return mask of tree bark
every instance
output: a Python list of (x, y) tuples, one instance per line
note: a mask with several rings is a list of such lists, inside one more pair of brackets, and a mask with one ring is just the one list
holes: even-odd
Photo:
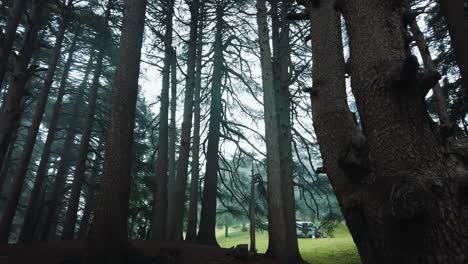
[(223, 31), (225, 26), (223, 17), (224, 15), (224, 4), (218, 3), (216, 7), (216, 27), (214, 47), (214, 53), (213, 72), (211, 92), (210, 121), (208, 132), (208, 143), (206, 161), (206, 167), (200, 221), (200, 229), (198, 233), (197, 240), (200, 244), (218, 245), (216, 239), (216, 214), (217, 192), (217, 185), (219, 165), (219, 150), (220, 126), (222, 119), (222, 97), (223, 59)]
[(14, 41), (16, 37), (16, 32), (20, 21), (27, 8), (27, 0), (18, 0), (13, 2), (13, 6), (8, 10), (10, 13), (5, 26), (5, 32), (1, 32), (4, 31), (0, 29), (0, 93), (4, 87), (3, 83), (5, 79), (5, 76), (8, 71), (9, 58), (13, 47)]
[[(66, 90), (70, 69), (73, 63), (73, 58), (74, 54), (77, 49), (76, 45), (79, 37), (80, 33), (76, 32), (69, 48), (68, 57), (65, 63), (57, 96), (54, 106), (50, 121), (47, 135), (38, 169), (36, 175), (32, 191), (31, 192), (20, 235), (19, 242), (30, 242), (33, 238), (34, 229), (33, 228), (33, 222), (35, 217), (34, 212), (34, 208), (36, 208), (39, 201), (39, 197), (43, 188), (43, 184), (46, 177), (50, 154), (51, 154), (51, 147), (56, 135), (58, 122), (60, 114), (60, 110)], [(91, 71), (92, 62), (90, 67), (88, 65), (88, 71)]]
[[(313, 63), (312, 75), (313, 79), (313, 86), (311, 92), (313, 123), (323, 162), (323, 168), (326, 168), (328, 178), (334, 187), (335, 193), (341, 205), (345, 203), (346, 199), (351, 191), (352, 184), (348, 178), (356, 176), (352, 172), (340, 166), (340, 160), (348, 151), (350, 144), (358, 143), (362, 136), (356, 121), (348, 106), (345, 79), (345, 63), (343, 55), (343, 49), (340, 14), (334, 8), (334, 0), (322, 1), (320, 7), (314, 7), (310, 4), (306, 7), (306, 11), (310, 18), (311, 24), (312, 57)], [(364, 217), (354, 210), (341, 206), (342, 211), (349, 229), (350, 229), (359, 252), (364, 263), (378, 263), (372, 255), (372, 249), (369, 244), (365, 242), (369, 237)]]
[[(289, 103), (290, 97), (288, 85), (289, 81), (288, 69), (289, 65), (289, 33), (288, 24), (285, 20), (286, 14), (290, 6), (290, 1), (283, 2), (281, 13), (278, 15), (278, 1), (271, 2), (272, 30), (272, 39), (274, 51), (273, 58), (270, 46), (269, 30), (266, 4), (264, 0), (257, 0), (257, 21), (259, 36), (263, 88), (264, 92), (264, 102), (265, 128), (267, 155), (268, 193), (269, 247), (267, 253), (285, 263), (297, 263), (301, 261), (297, 243), (296, 232), (294, 200), (292, 185), (292, 175), (291, 164), (292, 160), (291, 143), (290, 107)], [(288, 245), (287, 249), (284, 245)]]
[(155, 190), (153, 209), (152, 235), (152, 239), (163, 240), (167, 238), (168, 214), (171, 210), (168, 206), (169, 201), (168, 196), (168, 149), (169, 145), (168, 141), (169, 137), (169, 129), (168, 125), (169, 105), (170, 72), (173, 56), (172, 38), (173, 30), (173, 24), (174, 0), (167, 0), (165, 12), (166, 16), (166, 28), (164, 40), (165, 49), (164, 66), (163, 64), (162, 76), (161, 105), (159, 117), (158, 157), (156, 167)]
[(38, 66), (36, 65), (30, 65), (32, 56), (38, 45), (38, 33), (43, 25), (44, 21), (42, 21), (42, 13), (47, 9), (48, 1), (42, 0), (34, 0), (32, 3), (30, 15), (30, 23), (24, 37), (24, 43), (20, 51), (19, 55), (16, 59), (13, 71), (12, 81), (5, 95), (2, 106), (0, 110), (0, 165), (2, 163), (11, 140), (12, 135), (21, 114), (22, 99), (27, 93), (25, 88), (32, 75)]
[(450, 36), (452, 41), (451, 43), (455, 53), (457, 63), (459, 67), (462, 80), (462, 84), (464, 91), (464, 112), (468, 111), (468, 50), (466, 47), (468, 42), (467, 38), (468, 26), (468, 19), (465, 18), (464, 5), (466, 5), (466, 1), (462, 0), (454, 1), (442, 0), (438, 0), (439, 4), (446, 20)]
[(202, 65), (203, 43), (203, 33), (205, 12), (204, 9), (204, 0), (200, 4), (200, 19), (198, 29), (196, 60), (196, 71), (194, 97), (194, 128), (193, 133), (192, 156), (191, 172), (190, 195), (188, 217), (188, 224), (186, 236), (185, 240), (192, 242), (196, 240), (197, 230), (197, 223), (198, 199), (200, 164), (199, 160), (200, 146), (200, 125), (201, 119), (200, 112), (201, 101), (200, 97), (201, 91), (201, 75)]
[(177, 166), (177, 171), (174, 200), (174, 207), (173, 214), (169, 216), (171, 220), (168, 223), (168, 240), (180, 240), (183, 226), (183, 219), (185, 208), (185, 194), (188, 170), (188, 166), (189, 158), (192, 123), (193, 105), (194, 89), (196, 85), (195, 81), (197, 38), (197, 32), (199, 16), (199, 0), (193, 0), (190, 9), (191, 14), (189, 46), (188, 49), (186, 85), (185, 90), (184, 108), (179, 155)]
[(341, 157), (341, 167), (347, 169), (352, 187), (341, 206), (362, 216), (368, 233), (367, 237), (353, 236), (358, 245), (362, 243), (367, 245), (368, 252), (359, 251), (366, 263), (466, 263), (466, 251), (468, 247), (468, 234), (466, 210), (464, 206), (464, 184), (460, 183), (465, 176), (462, 161), (447, 152), (445, 143), (434, 124), (429, 118), (424, 100), (428, 90), (437, 82), (440, 76), (429, 71), (420, 71), (416, 56), (410, 55), (404, 35), (405, 27), (401, 10), (403, 3), (398, 1), (347, 0), (342, 9), (347, 25), (350, 49), (350, 58), (354, 65), (351, 82), (360, 116), (364, 136), (348, 145), (348, 152)]
[[(68, 19), (65, 15), (62, 19), (57, 36), (53, 54), (50, 60), (43, 87), (39, 96), (34, 115), (30, 126), (28, 130), (28, 135), (26, 139), (26, 143), (23, 149), (17, 169), (14, 176), (14, 180), (11, 189), (3, 215), (0, 221), (0, 242), (8, 242), (9, 234), (11, 230), (11, 226), (21, 194), (22, 189), (34, 147), (41, 122), (44, 114), (48, 99), (49, 93), (53, 83), (56, 70), (59, 59), (60, 59), (62, 46), (68, 24)], [(72, 0), (68, 0), (67, 9), (71, 7)], [(76, 45), (76, 41), (73, 45)]]
[(127, 226), (130, 186), (131, 159), (138, 85), (139, 69), (145, 20), (146, 0), (124, 0), (124, 6), (123, 25), (119, 51), (119, 60), (113, 86), (111, 122), (106, 145), (103, 174), (101, 182), (94, 215), (94, 220), (86, 240), (87, 251), (84, 263), (89, 264), (96, 264), (109, 263), (115, 264), (126, 263), (125, 256), (128, 251), (128, 240)]
[(85, 176), (87, 156), (89, 151), (91, 135), (97, 106), (98, 92), (101, 85), (99, 81), (103, 69), (104, 53), (108, 42), (109, 36), (108, 22), (111, 14), (112, 0), (109, 0), (107, 6), (104, 19), (99, 32), (100, 37), (97, 41), (98, 45), (100, 45), (97, 56), (96, 67), (94, 74), (89, 96), (87, 114), (86, 113), (85, 125), (82, 134), (79, 151), (79, 156), (74, 173), (71, 191), (64, 222), (62, 234), (62, 240), (69, 240), (73, 239), (79, 204), (79, 200), (83, 183)]

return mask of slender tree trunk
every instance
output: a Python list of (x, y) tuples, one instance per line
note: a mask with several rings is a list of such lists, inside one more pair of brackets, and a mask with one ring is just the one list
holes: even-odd
[(201, 118), (200, 113), (201, 101), (200, 97), (201, 91), (201, 75), (202, 65), (203, 43), (203, 38), (204, 18), (205, 14), (204, 7), (204, 1), (202, 1), (200, 5), (200, 19), (198, 29), (196, 60), (196, 71), (194, 97), (194, 129), (193, 134), (191, 175), (189, 208), (188, 215), (188, 226), (185, 240), (192, 242), (196, 240), (197, 230), (198, 193), (199, 187), (199, 174), (200, 166), (199, 162), (200, 144), (200, 126)]
[(177, 174), (175, 188), (174, 210), (167, 227), (169, 240), (180, 240), (183, 226), (183, 219), (185, 208), (185, 194), (187, 178), (190, 147), (190, 140), (192, 125), (193, 103), (194, 90), (195, 86), (196, 64), (197, 35), (199, 6), (199, 0), (193, 0), (190, 9), (191, 14), (189, 46), (188, 48), (187, 73), (186, 80), (184, 108), (179, 156), (177, 164)]
[(216, 27), (214, 47), (214, 53), (213, 74), (211, 92), (210, 123), (208, 133), (208, 143), (206, 161), (206, 169), (200, 219), (200, 229), (197, 238), (197, 242), (204, 244), (217, 245), (215, 232), (216, 226), (217, 183), (219, 166), (219, 150), (220, 128), (222, 117), (222, 97), (223, 59), (223, 38), (224, 22), (223, 18), (224, 14), (224, 6), (219, 2), (216, 7)]
[(89, 188), (89, 189), (86, 194), (85, 201), (85, 206), (83, 210), (83, 215), (82, 215), (79, 227), (77, 234), (77, 239), (82, 239), (86, 237), (90, 222), (91, 216), (91, 214), (94, 208), (95, 199), (94, 194), (94, 188)]
[[(415, 40), (424, 65), (424, 69), (431, 71), (437, 71), (436, 67), (432, 59), (429, 48), (426, 43), (424, 36), (420, 29), (415, 18), (410, 24), (410, 29), (413, 36)], [(442, 89), (439, 83), (435, 83), (437, 84), (432, 88), (433, 94), (434, 103), (435, 103), (440, 122), (441, 125), (447, 127), (451, 126), (450, 118), (449, 118), (447, 110), (446, 99), (443, 94)], [(406, 9), (410, 10), (409, 3)]]
[[(17, 169), (14, 178), (13, 184), (4, 211), (3, 215), (0, 221), (0, 242), (7, 242), (16, 210), (19, 200), (26, 175), (36, 140), (39, 129), (45, 110), (50, 90), (52, 86), (58, 62), (60, 58), (62, 46), (68, 23), (67, 18), (63, 16), (58, 33), (53, 54), (49, 62), (49, 67), (45, 79), (44, 85), (39, 96), (34, 116), (28, 131), (28, 135), (26, 139), (26, 143), (23, 149)], [(67, 8), (71, 8), (71, 0), (69, 0)], [(73, 45), (76, 45), (76, 41)]]
[(85, 122), (85, 126), (82, 133), (78, 159), (74, 173), (71, 191), (64, 222), (62, 236), (62, 240), (69, 240), (73, 239), (79, 204), (79, 200), (83, 183), (85, 176), (87, 158), (89, 150), (92, 130), (97, 106), (98, 92), (101, 85), (99, 81), (103, 68), (104, 54), (108, 40), (109, 31), (108, 30), (108, 23), (110, 18), (111, 12), (112, 1), (110, 0), (107, 6), (102, 28), (99, 29), (101, 38), (96, 42), (100, 45), (97, 57), (96, 67), (90, 91), (88, 103), (88, 107)]
[[(172, 53), (173, 57), (171, 61), (171, 89), (170, 112), (171, 112), (169, 128), (168, 165), (168, 216), (172, 213), (174, 205), (173, 202), (175, 198), (175, 188), (176, 166), (176, 149), (177, 129), (176, 125), (177, 91), (177, 68), (176, 53), (175, 51)], [(169, 216), (167, 220), (169, 222)]]
[(34, 208), (36, 208), (39, 201), (39, 197), (43, 188), (43, 184), (46, 177), (50, 154), (51, 154), (51, 148), (57, 131), (57, 127), (60, 113), (60, 110), (65, 92), (71, 66), (73, 62), (73, 55), (77, 49), (76, 45), (79, 37), (79, 32), (76, 32), (72, 41), (69, 51), (67, 60), (64, 66), (58, 93), (54, 106), (50, 121), (46, 140), (44, 145), (40, 163), (37, 171), (32, 191), (31, 192), (22, 227), (20, 235), (19, 242), (28, 242), (32, 240), (34, 231), (33, 227), (34, 213)]
[[(91, 219), (92, 214), (94, 210), (95, 204), (95, 193), (97, 188), (97, 184), (99, 181), (98, 177), (100, 176), (100, 169), (102, 160), (99, 157), (99, 160), (94, 160), (94, 166), (92, 170), (92, 173), (88, 180), (88, 186), (85, 192), (85, 205), (78, 230), (77, 237), (80, 240), (84, 239), (87, 235)], [(103, 148), (105, 141), (102, 137), (100, 140), (97, 149), (100, 150)]]
[(250, 201), (249, 212), (249, 217), (250, 227), (249, 225), (250, 233), (250, 252), (255, 253), (256, 253), (256, 236), (255, 238), (256, 232), (255, 228), (256, 222), (256, 204), (255, 187), (255, 183), (256, 181), (254, 171), (254, 162), (252, 162), (251, 181)]
[[(0, 171), (0, 198), (6, 198), (7, 192), (3, 191), (5, 183), (8, 177), (8, 173), (10, 168), (10, 165), (12, 161), (12, 157), (16, 142), (18, 134), (18, 130), (20, 126), (21, 125), (19, 121), (18, 122), (14, 130), (14, 133), (11, 138), (11, 142), (6, 154), (6, 158), (5, 158)], [(21, 108), (21, 112), (23, 112), (24, 107), (25, 103), (23, 101)]]
[(22, 99), (27, 93), (25, 87), (38, 66), (36, 65), (30, 65), (32, 56), (38, 45), (38, 32), (41, 28), (44, 22), (42, 19), (42, 13), (47, 9), (48, 1), (42, 0), (34, 0), (31, 5), (30, 18), (30, 24), (24, 36), (24, 43), (17, 58), (16, 57), (13, 73), (12, 81), (4, 98), (3, 104), (0, 110), (0, 163), (1, 165), (11, 140), (12, 135), (21, 114)]
[(50, 238), (55, 238), (55, 235), (62, 193), (65, 187), (66, 180), (68, 171), (70, 166), (70, 162), (73, 149), (72, 147), (76, 132), (76, 128), (77, 112), (78, 114), (83, 104), (85, 91), (88, 84), (90, 70), (94, 62), (94, 57), (92, 53), (88, 62), (84, 77), (77, 90), (77, 94), (73, 104), (71, 112), (69, 113), (70, 117), (66, 121), (67, 127), (67, 131), (64, 142), (62, 147), (61, 156), (55, 178), (49, 198), (49, 203), (46, 209), (44, 220), (44, 228), (42, 229), (41, 240), (46, 240)]
[[(48, 196), (48, 192), (49, 186), (45, 185), (43, 190), (41, 190), (41, 197), (40, 206), (37, 206), (41, 209), (38, 212), (34, 211), (34, 216), (35, 218), (34, 223), (32, 227), (33, 233), (33, 238), (32, 240), (38, 241), (42, 239), (42, 232), (46, 225), (45, 224), (45, 217), (47, 214), (48, 205), (49, 201), (47, 200)], [(51, 166), (52, 172), (51, 174), (55, 174), (57, 168), (57, 164), (56, 163), (58, 159), (54, 158)]]
[(229, 237), (229, 226), (228, 217), (226, 213), (224, 217), (225, 226), (224, 237), (227, 237), (225, 238)]
[(3, 83), (5, 79), (5, 76), (8, 71), (8, 67), (9, 59), (13, 46), (14, 41), (16, 37), (16, 32), (20, 21), (27, 8), (27, 0), (18, 0), (13, 2), (13, 6), (8, 10), (10, 13), (5, 26), (5, 32), (0, 28), (0, 93), (4, 87)]
[(165, 55), (162, 76), (163, 80), (161, 94), (161, 105), (159, 119), (158, 155), (156, 169), (155, 188), (155, 192), (153, 208), (152, 238), (158, 240), (165, 240), (167, 235), (166, 232), (168, 231), (167, 226), (168, 214), (171, 210), (168, 206), (168, 149), (169, 145), (168, 140), (169, 136), (168, 127), (169, 103), (170, 73), (173, 51), (172, 42), (174, 2), (173, 0), (167, 0), (166, 7), (166, 29), (164, 42), (165, 46)]
[(146, 0), (124, 0), (124, 6), (123, 25), (119, 53), (119, 61), (113, 87), (111, 123), (107, 139), (103, 173), (94, 215), (94, 219), (86, 242), (87, 252), (84, 263), (89, 264), (115, 264), (126, 263), (125, 256), (128, 243), (127, 223), (130, 188), (131, 154), (135, 121), (135, 113), (137, 97), (140, 59), (142, 46), (146, 4)]
[(447, 23), (450, 36), (452, 41), (451, 43), (455, 53), (457, 63), (460, 69), (460, 74), (462, 78), (462, 85), (464, 89), (464, 112), (468, 111), (468, 49), (466, 48), (468, 41), (467, 33), (468, 31), (468, 19), (465, 18), (464, 5), (467, 5), (465, 0), (452, 1), (446, 0), (438, 0), (439, 4), (444, 15)]
[[(273, 59), (273, 65), (274, 75), (276, 79), (275, 86), (277, 110), (279, 115), (278, 125), (279, 129), (278, 139), (280, 151), (279, 156), (281, 165), (279, 178), (281, 183), (282, 200), (285, 220), (285, 226), (282, 226), (280, 232), (285, 232), (286, 238), (285, 242), (288, 246), (290, 252), (286, 255), (282, 255), (280, 259), (284, 258), (293, 261), (295, 258), (297, 262), (301, 262), (301, 257), (299, 252), (296, 228), (296, 213), (293, 182), (293, 172), (291, 120), (292, 119), (291, 110), (291, 95), (289, 90), (290, 76), (289, 70), (291, 65), (290, 52), (291, 54), (289, 31), (289, 24), (286, 17), (291, 8), (291, 4), (294, 0), (286, 0), (282, 2), (280, 17), (280, 32), (277, 47), (273, 41), (273, 47), (276, 53)], [(270, 197), (278, 195), (274, 193), (269, 193)], [(278, 199), (276, 197), (271, 199)]]
[[(466, 186), (461, 161), (456, 157), (451, 155), (450, 145), (446, 146), (434, 124), (428, 116), (424, 97), (441, 76), (430, 71), (420, 71), (416, 56), (408, 55), (408, 49), (404, 35), (405, 29), (403, 22), (401, 8), (403, 3), (397, 1), (349, 0), (344, 3), (342, 10), (346, 21), (350, 47), (350, 58), (354, 65), (351, 82), (361, 120), (364, 137), (350, 142), (347, 153), (341, 153), (340, 165), (348, 171), (348, 181), (352, 183), (342, 203), (343, 207), (356, 213), (364, 218), (360, 225), (369, 230), (367, 236), (353, 235), (357, 244), (367, 244), (367, 251), (359, 251), (365, 263), (463, 263), (467, 261), (466, 252), (468, 248), (468, 233), (465, 200)], [(334, 183), (335, 191), (338, 186)]]
[(11, 162), (12, 155), (13, 151), (13, 147), (16, 141), (16, 135), (12, 137), (12, 141), (10, 146), (7, 151), (6, 156), (3, 162), (3, 164), (1, 164), (0, 175), (0, 199), (3, 199), (5, 194), (7, 193), (3, 192), (4, 185), (6, 181), (8, 174), (9, 163)]
[(292, 183), (292, 163), (290, 110), (289, 77), (288, 68), (290, 64), (289, 32), (287, 20), (285, 21), (286, 13), (290, 8), (290, 1), (282, 2), (280, 14), (278, 11), (278, 1), (271, 2), (273, 57), (272, 59), (271, 53), (266, 3), (262, 0), (257, 0), (257, 22), (258, 26), (262, 72), (262, 78), (264, 94), (265, 120), (265, 128), (267, 152), (268, 192), (269, 246), (267, 253), (285, 263), (299, 263), (301, 259), (298, 248), (296, 233), (294, 197)]
[[(43, 209), (45, 206), (46, 202), (47, 186), (43, 186), (45, 187), (41, 190), (39, 197), (38, 195), (38, 201), (36, 204), (36, 206), (33, 211), (34, 218), (31, 223), (32, 229), (33, 231), (37, 229), (39, 225), (41, 218), (41, 213)], [(20, 243), (21, 243), (21, 241), (17, 242)]]
[[(270, 36), (268, 20), (268, 12), (265, 0), (257, 0), (257, 22), (259, 38), (260, 56), (261, 62), (262, 80), (264, 103), (265, 137), (266, 138), (267, 158), (268, 193), (273, 192), (274, 187), (278, 194), (282, 193), (278, 190), (280, 183), (273, 184), (274, 178), (270, 176), (279, 174), (280, 166), (279, 157), (274, 153), (279, 154), (279, 146), (275, 141), (275, 137), (272, 131), (279, 131), (275, 119), (276, 113), (276, 109), (274, 83), (272, 55), (270, 44)], [(274, 221), (284, 219), (283, 210), (275, 211), (275, 208), (281, 208), (282, 206), (277, 200), (271, 201), (268, 196), (268, 204), (269, 234), (274, 225), (279, 225)], [(279, 241), (285, 241), (284, 232), (269, 235), (269, 244), (267, 253), (271, 253), (275, 250), (273, 247), (273, 242), (275, 239)], [(276, 1), (272, 1), (271, 15), (274, 15), (274, 10), (277, 14), (277, 5)], [(272, 31), (272, 37), (275, 42), (277, 38), (276, 24)]]

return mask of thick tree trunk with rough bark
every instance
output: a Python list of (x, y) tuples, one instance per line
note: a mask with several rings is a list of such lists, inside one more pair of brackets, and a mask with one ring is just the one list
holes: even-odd
[[(342, 11), (347, 24), (351, 62), (360, 67), (353, 67), (351, 82), (361, 120), (363, 136), (356, 133), (350, 137), (344, 151), (330, 161), (325, 161), (326, 166), (336, 166), (337, 158), (339, 168), (327, 167), (328, 176), (339, 175), (335, 170), (342, 169), (345, 173), (343, 178), (331, 180), (347, 219), (362, 219), (356, 231), (350, 227), (364, 263), (463, 263), (467, 261), (468, 235), (466, 209), (464, 205), (466, 194), (466, 171), (461, 161), (451, 154), (451, 144), (458, 141), (443, 139), (437, 127), (428, 116), (424, 97), (441, 76), (433, 71), (420, 71), (416, 56), (409, 55), (405, 34), (402, 9), (404, 1), (347, 0), (334, 7)], [(322, 91), (318, 89), (311, 94), (320, 100)], [(331, 151), (332, 146), (326, 147), (321, 144), (322, 152)], [(320, 88), (320, 78), (313, 83)], [(329, 117), (333, 115), (333, 111), (327, 113)], [(340, 120), (347, 120), (343, 115)]]
[(153, 208), (152, 239), (161, 240), (165, 240), (167, 236), (169, 222), (170, 212), (172, 208), (168, 208), (169, 199), (168, 198), (168, 166), (169, 128), (168, 124), (169, 106), (170, 73), (173, 56), (172, 37), (173, 29), (174, 0), (167, 0), (165, 9), (166, 19), (165, 23), (166, 27), (164, 42), (165, 48), (164, 63), (162, 73), (161, 108), (160, 106), (159, 123), (158, 150), (158, 155), (156, 167), (155, 190)]
[(47, 9), (48, 1), (42, 0), (32, 1), (29, 17), (30, 22), (24, 36), (24, 43), (15, 61), (12, 80), (7, 92), (6, 92), (0, 112), (0, 163), (1, 165), (11, 140), (12, 135), (21, 114), (22, 104), (22, 100), (27, 93), (26, 86), (29, 80), (37, 68), (37, 65), (30, 65), (32, 56), (38, 45), (38, 33), (44, 23), (42, 14)]
[[(349, 144), (357, 143), (363, 138), (353, 114), (348, 108), (345, 80), (345, 63), (343, 55), (343, 49), (340, 14), (334, 8), (335, 1), (327, 0), (321, 2), (318, 7), (313, 5), (311, 1), (306, 4), (305, 18), (310, 19), (311, 25), (310, 33), (312, 44), (312, 51), (313, 67), (312, 71), (313, 85), (311, 89), (307, 91), (311, 94), (314, 128), (320, 148), (323, 164), (329, 179), (333, 186), (338, 199), (341, 205), (351, 191), (352, 185), (350, 178), (357, 177), (352, 172), (340, 166), (340, 161), (349, 151)], [(377, 263), (370, 253), (372, 250), (366, 242), (368, 238), (364, 217), (354, 211), (342, 206), (341, 208), (345, 217), (349, 229), (350, 229), (364, 263)]]
[[(47, 135), (38, 169), (36, 175), (32, 191), (31, 192), (22, 227), (20, 235), (19, 242), (30, 242), (33, 238), (33, 222), (35, 217), (34, 210), (38, 205), (37, 205), (40, 200), (39, 197), (43, 188), (43, 184), (46, 178), (46, 174), (49, 162), (49, 158), (51, 153), (51, 147), (56, 135), (58, 122), (60, 114), (60, 110), (66, 90), (70, 69), (73, 62), (73, 56), (77, 48), (76, 45), (79, 36), (79, 32), (76, 32), (72, 41), (72, 44), (69, 48), (68, 57), (65, 63), (56, 99), (50, 121)], [(92, 66), (92, 61), (86, 70), (89, 72), (84, 74), (89, 74)]]
[(0, 28), (0, 93), (4, 87), (3, 83), (5, 79), (5, 76), (8, 71), (8, 67), (9, 59), (13, 46), (16, 36), (16, 32), (19, 25), (21, 19), (27, 8), (27, 0), (18, 0), (13, 2), (13, 6), (8, 10), (10, 13), (8, 17), (4, 32)]
[(199, 182), (200, 164), (199, 160), (200, 150), (200, 143), (201, 103), (201, 72), (202, 68), (203, 40), (204, 16), (205, 16), (204, 5), (204, 0), (200, 4), (200, 19), (198, 29), (196, 64), (196, 84), (194, 92), (194, 129), (193, 133), (192, 156), (190, 190), (189, 206), (188, 215), (188, 223), (186, 237), (185, 239), (192, 242), (196, 240), (197, 231), (198, 207)]
[(106, 144), (106, 151), (104, 159), (104, 167), (92, 225), (86, 240), (86, 246), (87, 250), (84, 263), (89, 264), (116, 264), (127, 263), (126, 258), (129, 252), (127, 225), (128, 209), (129, 204), (131, 160), (133, 137), (138, 86), (139, 70), (145, 20), (146, 0), (124, 0), (124, 7), (123, 24), (119, 52), (119, 60), (113, 86), (111, 123)]
[(200, 227), (197, 238), (198, 242), (203, 244), (218, 245), (216, 239), (215, 231), (216, 227), (216, 214), (217, 192), (217, 187), (219, 164), (219, 150), (220, 128), (222, 117), (222, 91), (223, 69), (223, 45), (224, 17), (224, 5), (219, 3), (216, 7), (216, 27), (214, 47), (214, 54), (213, 71), (211, 92), (210, 121), (208, 133), (208, 143), (206, 160), (206, 164), (200, 221)]
[(447, 22), (450, 37), (452, 41), (451, 43), (455, 53), (457, 63), (460, 69), (460, 73), (462, 78), (462, 85), (464, 89), (464, 112), (468, 111), (468, 50), (466, 47), (468, 44), (468, 38), (467, 34), (468, 30), (468, 20), (465, 16), (465, 11), (466, 0), (457, 0), (453, 1), (447, 0), (438, 0), (439, 4)]
[(285, 263), (297, 263), (301, 261), (297, 243), (295, 217), (294, 198), (292, 184), (292, 176), (291, 165), (292, 165), (290, 112), (289, 77), (288, 69), (289, 65), (289, 26), (285, 18), (290, 6), (290, 1), (282, 2), (282, 10), (278, 14), (278, 1), (271, 2), (272, 30), (272, 39), (274, 51), (273, 58), (270, 46), (269, 29), (266, 4), (264, 0), (257, 0), (257, 25), (258, 25), (264, 98), (265, 129), (267, 153), (268, 193), (269, 248), (267, 253)]
[[(52, 56), (50, 59), (44, 83), (37, 102), (34, 115), (30, 126), (28, 130), (28, 134), (26, 139), (26, 143), (24, 147), (15, 173), (13, 182), (3, 214), (0, 223), (0, 242), (7, 242), (11, 228), (11, 227), (26, 176), (29, 164), (39, 130), (48, 100), (50, 90), (52, 86), (58, 62), (60, 58), (62, 46), (68, 24), (68, 19), (65, 15), (62, 19), (55, 43), (54, 51)], [(70, 9), (72, 1), (69, 0), (66, 8)], [(72, 45), (76, 45), (76, 38), (75, 41)]]
[(172, 219), (168, 222), (168, 240), (180, 240), (183, 226), (183, 219), (185, 208), (184, 204), (185, 200), (185, 194), (187, 178), (191, 136), (193, 108), (193, 100), (195, 84), (196, 57), (197, 41), (197, 36), (199, 5), (199, 0), (195, 0), (191, 3), (190, 10), (191, 14), (190, 31), (190, 36), (188, 46), (187, 71), (185, 93), (183, 118), (179, 154), (177, 165), (177, 173), (175, 187), (173, 215), (168, 216)]
[(98, 45), (100, 45), (97, 57), (96, 66), (90, 91), (88, 102), (88, 107), (85, 122), (85, 126), (82, 133), (79, 151), (79, 156), (76, 165), (73, 177), (72, 187), (65, 217), (62, 235), (62, 240), (69, 240), (73, 239), (78, 210), (81, 191), (83, 183), (85, 177), (86, 165), (90, 144), (92, 130), (97, 106), (98, 92), (101, 85), (100, 83), (100, 79), (103, 67), (104, 58), (104, 54), (109, 38), (109, 34), (108, 23), (110, 18), (112, 6), (112, 0), (109, 0), (107, 6), (104, 19), (99, 30), (100, 39), (97, 40)]

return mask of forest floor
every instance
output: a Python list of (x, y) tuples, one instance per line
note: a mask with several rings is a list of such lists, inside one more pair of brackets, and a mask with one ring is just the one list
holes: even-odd
[[(344, 225), (339, 225), (335, 230), (332, 238), (313, 239), (307, 238), (299, 238), (299, 246), (301, 254), (304, 260), (310, 263), (317, 264), (361, 264), (357, 250), (350, 234), (346, 226)], [(217, 230), (217, 238), (218, 242), (222, 247), (227, 248), (240, 244), (250, 244), (249, 232), (241, 232), (240, 229), (234, 229), (229, 232), (229, 237), (224, 237), (224, 229), (220, 230)], [(268, 245), (268, 236), (266, 231), (264, 232), (257, 232), (256, 237), (256, 243), (258, 252), (263, 254), (266, 250)]]
[[(154, 241), (132, 241), (131, 243), (137, 250), (140, 256), (137, 260), (129, 261), (129, 264), (219, 264), (239, 264), (243, 263), (252, 264), (275, 264), (273, 260), (261, 255), (265, 252), (267, 245), (267, 232), (257, 232), (257, 247), (259, 254), (243, 259), (246, 255), (239, 256), (238, 252), (229, 248), (242, 244), (249, 244), (249, 233), (233, 229), (228, 238), (224, 237), (224, 230), (218, 230), (218, 243), (224, 248), (218, 248), (181, 242), (175, 243), (161, 243)], [(85, 251), (83, 241), (53, 241), (46, 243), (39, 243), (28, 245), (18, 245), (0, 246), (0, 264), (27, 264), (34, 263), (57, 264), (79, 264)], [(302, 257), (306, 262), (317, 264), (360, 264), (359, 257), (349, 232), (345, 226), (341, 225), (336, 230), (332, 238), (314, 239), (299, 239), (299, 245)]]
[[(127, 262), (129, 264), (277, 264), (277, 262), (261, 254), (252, 255), (245, 251), (246, 254), (239, 254), (239, 252), (232, 249), (225, 249), (216, 247), (186, 243), (187, 242), (164, 243), (160, 243), (156, 241), (131, 241), (132, 248), (131, 252), (138, 254), (133, 254)], [(29, 264), (33, 263), (48, 264), (78, 264), (82, 263), (82, 257), (85, 253), (84, 241), (52, 241), (45, 243), (37, 243), (26, 245), (0, 245), (0, 264)], [(119, 252), (114, 253), (119, 255)]]

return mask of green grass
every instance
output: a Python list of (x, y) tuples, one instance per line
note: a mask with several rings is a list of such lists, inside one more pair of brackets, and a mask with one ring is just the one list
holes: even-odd
[[(334, 238), (314, 239), (299, 239), (299, 246), (302, 257), (306, 261), (313, 264), (360, 264), (360, 260), (354, 243), (346, 226), (344, 225), (340, 225), (335, 229)], [(224, 228), (217, 231), (217, 239), (219, 244), (223, 247), (228, 248), (240, 244), (250, 244), (249, 232), (242, 232), (238, 230), (233, 230), (229, 233), (229, 237), (224, 237)], [(266, 251), (268, 244), (268, 236), (267, 232), (257, 232), (256, 239), (257, 248), (258, 252), (263, 253)]]

